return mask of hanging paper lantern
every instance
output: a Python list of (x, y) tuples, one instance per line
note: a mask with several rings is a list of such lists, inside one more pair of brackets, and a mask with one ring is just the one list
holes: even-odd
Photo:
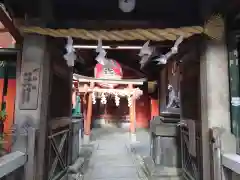
[[(108, 60), (109, 62), (105, 65), (99, 63), (97, 64), (96, 65), (94, 71), (95, 69), (95, 78), (103, 79), (107, 79), (118, 80), (122, 79), (123, 74), (122, 69), (120, 65), (117, 61), (113, 60)], [(107, 88), (113, 88), (118, 85), (117, 84), (99, 83), (100, 86)]]

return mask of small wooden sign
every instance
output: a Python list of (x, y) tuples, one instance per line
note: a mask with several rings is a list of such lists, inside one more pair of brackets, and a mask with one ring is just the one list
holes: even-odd
[(38, 107), (39, 86), (40, 74), (41, 67), (39, 64), (32, 62), (29, 62), (25, 63), (23, 67), (22, 66), (20, 85), (21, 86), (20, 93), (21, 93), (20, 96), (19, 108), (22, 110), (36, 110)]

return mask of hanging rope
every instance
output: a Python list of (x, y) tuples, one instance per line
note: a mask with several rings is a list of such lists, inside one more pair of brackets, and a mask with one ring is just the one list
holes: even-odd
[(149, 40), (156, 41), (175, 40), (181, 35), (185, 37), (183, 38), (187, 38), (196, 34), (200, 34), (203, 33), (203, 28), (200, 26), (193, 26), (191, 27), (172, 28), (160, 29), (143, 29), (121, 30), (114, 30), (110, 31), (102, 30), (97, 31), (81, 29), (55, 29), (36, 27), (22, 27), (20, 28), (21, 32), (26, 33), (32, 33), (56, 37), (65, 37), (70, 36), (76, 38), (80, 38), (86, 40), (97, 40), (100, 38), (103, 40), (109, 41), (113, 41), (136, 40), (141, 40), (145, 41)]
[(24, 26), (20, 27), (20, 31), (23, 33), (38, 34), (47, 36), (58, 37), (65, 37), (70, 36), (74, 38), (79, 38), (85, 40), (98, 40), (99, 38), (106, 41), (116, 41), (135, 40), (139, 40), (146, 41), (150, 40), (155, 41), (163, 41), (168, 40), (175, 41), (179, 36), (183, 36), (184, 38), (188, 38), (194, 35), (199, 34), (204, 34), (208, 36), (213, 39), (217, 40), (221, 39), (224, 34), (224, 21), (221, 15), (216, 14), (211, 16), (209, 20), (204, 23), (204, 26), (194, 26), (175, 28), (167, 28), (163, 29), (155, 28), (143, 29), (121, 30), (109, 30), (111, 31), (103, 30), (95, 30), (77, 29), (73, 28), (67, 29), (55, 29), (36, 27), (28, 27)]

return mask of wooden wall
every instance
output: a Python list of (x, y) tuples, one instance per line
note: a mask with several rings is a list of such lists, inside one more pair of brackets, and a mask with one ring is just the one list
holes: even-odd
[[(169, 83), (173, 87), (176, 96), (179, 94), (180, 90), (180, 83), (181, 73), (180, 66), (174, 61), (170, 61), (160, 70), (159, 87), (159, 100), (160, 104), (159, 106), (160, 110), (160, 114), (165, 111), (170, 111), (170, 113), (172, 109), (171, 108), (167, 109), (167, 107), (169, 99), (169, 94), (168, 87)], [(174, 109), (174, 112), (179, 112), (180, 114), (180, 110), (178, 110)]]
[[(159, 84), (160, 90), (159, 94), (161, 105), (160, 103), (160, 107), (161, 111), (165, 111), (168, 103), (168, 91), (167, 87), (170, 83), (174, 88), (176, 92), (179, 91), (180, 93), (180, 113), (181, 119), (191, 119), (196, 121), (196, 126), (199, 126), (201, 122), (200, 107), (201, 104), (200, 99), (200, 57), (198, 44), (199, 40), (195, 40), (190, 40), (185, 43), (185, 51), (180, 55), (175, 57), (169, 61), (167, 65), (163, 66), (160, 72), (160, 80)], [(181, 62), (182, 62), (177, 64), (174, 62)], [(200, 132), (200, 128), (199, 129)]]
[(181, 80), (181, 117), (184, 119), (191, 119), (196, 121), (196, 126), (199, 126), (199, 131), (200, 129), (201, 118), (201, 114), (200, 87), (200, 62), (196, 52), (193, 51), (187, 55), (181, 64), (182, 77)]
[(50, 47), (51, 49), (51, 59), (52, 59), (50, 67), (51, 68), (50, 75), (50, 86), (49, 105), (50, 115), (49, 113), (50, 120), (62, 118), (66, 118), (70, 120), (72, 111), (71, 112), (72, 100), (72, 67), (68, 67), (65, 60), (63, 58), (62, 53), (62, 49), (56, 46), (54, 42), (54, 40), (51, 40), (53, 41), (49, 41), (54, 44)]

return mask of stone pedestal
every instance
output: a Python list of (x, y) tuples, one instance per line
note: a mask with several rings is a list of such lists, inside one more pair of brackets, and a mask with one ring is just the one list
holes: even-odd
[(79, 118), (73, 118), (72, 123), (72, 149), (71, 147), (72, 151), (71, 158), (71, 163), (74, 163), (78, 157), (79, 156), (80, 148), (80, 147), (82, 143), (81, 140), (82, 142), (81, 133), (81, 121), (82, 121), (81, 117), (77, 117)]
[(83, 139), (83, 144), (85, 144), (85, 145), (90, 143), (90, 135), (88, 135), (84, 134)]
[[(172, 178), (176, 178), (181, 176), (181, 155), (180, 144), (176, 143), (181, 141), (178, 135), (177, 127), (177, 123), (175, 123), (171, 123), (172, 122), (174, 122), (174, 119), (178, 119), (178, 123), (179, 121), (179, 116), (178, 114), (178, 118), (173, 118), (171, 120), (170, 116), (166, 117), (168, 118), (170, 122), (168, 124), (166, 118), (162, 117), (155, 117), (151, 122), (150, 130), (151, 134), (151, 156), (156, 166), (155, 170), (156, 170), (157, 175), (159, 178), (164, 177)], [(163, 120), (164, 118), (166, 122), (161, 121)]]

